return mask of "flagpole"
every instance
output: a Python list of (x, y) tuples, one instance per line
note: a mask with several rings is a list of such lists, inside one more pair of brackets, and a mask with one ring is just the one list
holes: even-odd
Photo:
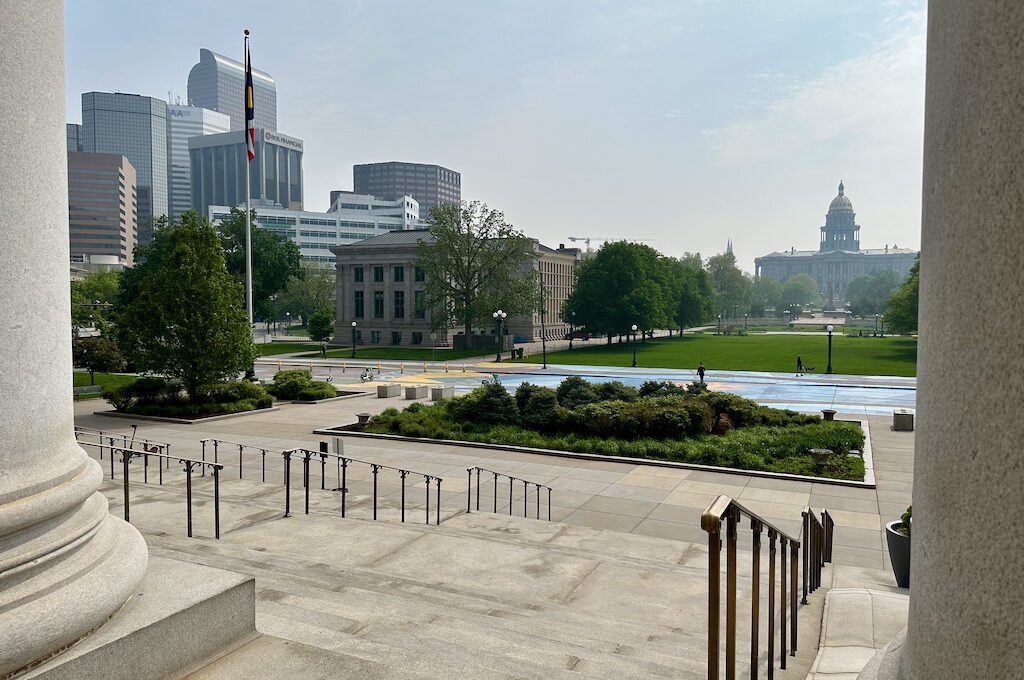
[[(245, 162), (245, 251), (246, 264), (245, 266), (246, 276), (245, 298), (249, 324), (252, 331), (254, 318), (253, 309), (252, 271), (251, 220), (250, 162), (247, 155)], [(251, 67), (248, 47), (249, 37), (249, 31), (245, 28), (244, 33), (245, 64), (247, 74)], [(248, 125), (244, 131), (246, 151), (248, 155), (249, 135)]]

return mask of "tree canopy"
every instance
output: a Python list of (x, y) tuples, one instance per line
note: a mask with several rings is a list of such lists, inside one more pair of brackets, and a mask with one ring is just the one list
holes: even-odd
[(918, 256), (905, 281), (888, 300), (885, 315), (886, 326), (894, 333), (915, 333), (918, 329), (918, 323), (920, 264), (920, 256)]
[(88, 369), (90, 376), (90, 384), (95, 385), (94, 375), (96, 371), (104, 372), (121, 370), (124, 366), (125, 360), (117, 344), (111, 337), (100, 337), (74, 338), (72, 345), (74, 367)]
[[(285, 290), (289, 279), (303, 276), (300, 248), (284, 235), (256, 226), (257, 215), (254, 209), (251, 214), (251, 236), (253, 271), (252, 278), (254, 318), (269, 319), (273, 312), (271, 298)], [(245, 211), (237, 208), (232, 208), (230, 215), (222, 220), (217, 228), (224, 252), (227, 271), (245, 286)]]
[(669, 295), (670, 317), (676, 327), (682, 330), (702, 324), (714, 315), (714, 294), (708, 274), (703, 267), (700, 255), (688, 253), (681, 258), (662, 258), (669, 273), (668, 279), (672, 287)]
[(71, 303), (72, 325), (80, 327), (93, 326), (98, 324), (107, 316), (108, 312), (118, 301), (120, 273), (115, 271), (98, 271), (90, 273), (78, 281), (71, 281)]
[(750, 281), (737, 266), (735, 255), (731, 252), (726, 252), (708, 258), (706, 267), (714, 293), (714, 302), (715, 310), (725, 316), (732, 315), (735, 319), (738, 315), (749, 311)]
[(763, 276), (754, 278), (751, 284), (750, 299), (751, 313), (755, 316), (764, 316), (769, 309), (777, 312), (782, 302), (783, 292), (783, 286), (775, 279)]
[(417, 263), (426, 276), (424, 303), (430, 314), (431, 326), (436, 329), (462, 326), (468, 339), (475, 326), (491, 326), (493, 312), (500, 309), (512, 316), (530, 313), (538, 309), (540, 294), (538, 275), (531, 263), (535, 255), (533, 241), (505, 221), (503, 213), (477, 201), (443, 205), (432, 209), (428, 223), (431, 238), (420, 241)]
[(334, 269), (304, 264), (300, 276), (292, 276), (288, 278), (285, 290), (276, 295), (269, 306), (270, 310), (263, 320), (281, 319), (285, 312), (290, 312), (293, 318), (301, 318), (304, 323), (308, 323), (310, 316), (318, 310), (324, 307), (334, 308), (336, 299), (336, 278)]
[(782, 286), (782, 305), (787, 308), (801, 309), (811, 305), (820, 299), (820, 289), (812, 277), (804, 273), (800, 273), (790, 277)]
[(900, 285), (902, 278), (897, 272), (888, 270), (857, 277), (848, 284), (846, 297), (850, 305), (850, 311), (856, 316), (866, 316), (884, 312), (889, 298)]
[(180, 380), (193, 401), (198, 397), (202, 386), (229, 378), (251, 366), (257, 353), (243, 304), (243, 287), (227, 272), (221, 240), (209, 223), (190, 210), (178, 221), (166, 220), (154, 234), (152, 244), (138, 248), (139, 263), (122, 274), (119, 291), (121, 303), (115, 316), (115, 335), (124, 354), (140, 371), (158, 374)]
[(335, 316), (333, 307), (325, 306), (312, 313), (308, 318), (307, 330), (310, 337), (313, 341), (321, 342), (329, 340), (333, 334), (334, 330), (334, 320)]

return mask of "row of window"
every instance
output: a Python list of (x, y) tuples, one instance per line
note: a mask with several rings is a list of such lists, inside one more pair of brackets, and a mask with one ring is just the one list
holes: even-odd
[[(405, 282), (405, 267), (401, 265), (396, 265), (392, 267), (393, 273), (393, 281), (397, 283)], [(384, 280), (384, 266), (372, 266), (373, 274), (373, 283), (382, 283)], [(357, 266), (353, 268), (353, 283), (364, 283), (364, 267)], [(425, 282), (425, 271), (417, 265), (414, 269), (414, 282)]]
[[(391, 331), (391, 341), (393, 345), (400, 345), (402, 341), (402, 333), (398, 331)], [(371, 344), (380, 344), (382, 333), (381, 331), (370, 331)], [(412, 332), (412, 345), (420, 345), (423, 341), (423, 332)], [(362, 332), (358, 329), (354, 331), (355, 341), (362, 343)]]
[[(405, 291), (393, 291), (393, 319), (405, 319)], [(365, 318), (365, 306), (366, 300), (364, 291), (354, 291), (353, 306), (354, 318), (359, 319)], [(384, 319), (385, 304), (383, 291), (373, 291), (373, 319)], [(414, 291), (414, 319), (425, 319), (425, 308), (423, 291)]]

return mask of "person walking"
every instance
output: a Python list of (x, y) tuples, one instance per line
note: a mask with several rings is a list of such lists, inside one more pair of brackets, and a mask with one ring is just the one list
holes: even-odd
[(700, 362), (697, 371), (700, 383), (704, 383), (705, 369), (702, 362)]
[(800, 355), (797, 356), (796, 372), (797, 376), (802, 376), (805, 372), (805, 368), (802, 359)]
[(321, 356), (324, 360), (327, 356), (327, 347), (325, 342), (321, 342), (320, 346)]

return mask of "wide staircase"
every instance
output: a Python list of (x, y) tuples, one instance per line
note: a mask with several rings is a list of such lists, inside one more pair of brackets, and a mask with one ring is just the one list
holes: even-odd
[[(426, 514), (428, 480), (408, 480), (405, 523), (401, 521), (398, 492), (378, 490), (376, 521), (372, 519), (370, 480), (360, 473), (347, 481), (346, 518), (341, 518), (341, 495), (310, 481), (308, 515), (301, 478), (292, 485), (291, 517), (284, 517), (285, 493), (281, 478), (265, 482), (222, 475), (215, 481), (211, 475), (163, 472), (163, 484), (153, 483), (159, 467), (149, 469), (146, 484), (136, 461), (131, 462), (130, 519), (145, 536), (152, 554), (255, 576), (257, 635), (191, 669), (188, 678), (708, 678), (709, 551), (708, 546), (523, 518), (514, 496), (512, 517), (505, 502), (499, 512), (466, 512), (466, 486), (443, 493), (439, 525), (436, 504)], [(767, 629), (779, 636), (778, 608), (771, 627), (761, 621), (754, 658), (758, 676), (804, 679), (815, 652), (822, 598), (811, 596), (810, 605), (801, 607), (801, 646), (784, 672), (768, 660)], [(743, 531), (733, 550), (745, 568), (722, 571), (723, 581), (734, 580), (733, 608), (739, 601), (742, 612), (732, 648), (740, 677), (751, 677), (751, 539)], [(125, 498), (123, 476), (103, 482), (112, 512), (121, 515)], [(758, 600), (761, 616), (768, 611), (768, 555), (763, 556)], [(192, 538), (186, 535), (186, 496), (192, 497)], [(221, 539), (216, 540), (213, 517), (216, 505)], [(492, 510), (494, 501), (485, 494), (481, 507)], [(727, 653), (726, 635), (719, 639), (723, 659)], [(722, 505), (727, 527), (732, 512)]]

